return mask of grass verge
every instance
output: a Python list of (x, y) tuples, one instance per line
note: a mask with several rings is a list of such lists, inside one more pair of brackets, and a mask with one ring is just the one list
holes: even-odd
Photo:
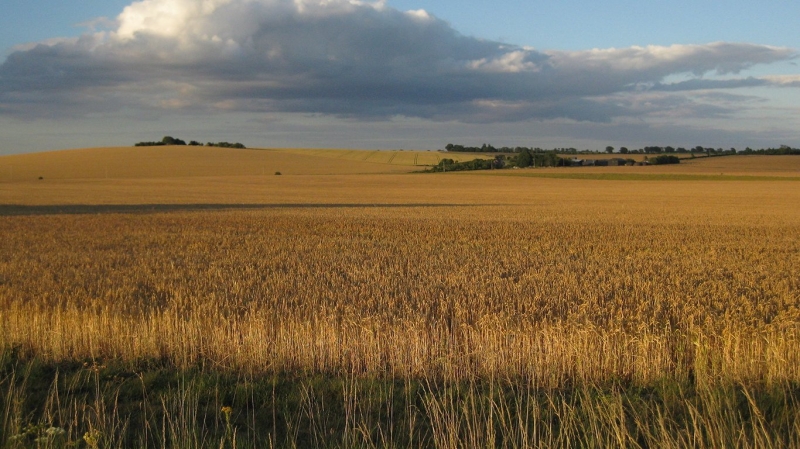
[(285, 373), (259, 377), (197, 369), (179, 370), (159, 361), (140, 361), (134, 365), (111, 360), (48, 364), (36, 359), (22, 360), (11, 351), (4, 352), (0, 366), (0, 446), (6, 448), (42, 447), (235, 448), (264, 447), (444, 447), (800, 447), (800, 386), (792, 384), (772, 385), (725, 384), (706, 387), (666, 380), (644, 387), (618, 383), (549, 389), (535, 389), (522, 380), (482, 378), (466, 380), (372, 378), (301, 373)]

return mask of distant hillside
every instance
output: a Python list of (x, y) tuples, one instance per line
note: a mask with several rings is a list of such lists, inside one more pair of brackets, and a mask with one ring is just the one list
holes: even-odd
[(121, 147), (68, 150), (6, 156), (0, 157), (0, 182), (46, 179), (163, 178), (272, 175), (279, 171), (283, 175), (385, 173), (409, 172), (416, 170), (415, 162), (423, 163), (417, 154), (424, 154), (426, 162), (433, 164), (438, 162), (434, 152), (319, 150), (275, 149), (249, 150), (200, 146), (146, 146), (142, 147)]

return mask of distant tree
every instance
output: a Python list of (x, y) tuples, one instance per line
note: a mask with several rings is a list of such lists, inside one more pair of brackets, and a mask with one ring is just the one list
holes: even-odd
[(529, 167), (529, 166), (533, 165), (533, 155), (526, 149), (522, 150), (516, 157), (516, 165), (521, 168)]
[(605, 151), (609, 154), (613, 153), (614, 151), (614, 147), (612, 146), (607, 146), (605, 149)]
[(438, 164), (430, 169), (433, 171), (441, 171), (445, 172), (447, 171), (451, 171), (450, 168), (451, 167), (455, 164), (455, 160), (450, 158), (445, 158), (440, 160)]
[(171, 136), (166, 136), (162, 139), (162, 143), (165, 145), (186, 145), (186, 142), (180, 139), (175, 138)]
[(621, 147), (620, 149), (620, 153), (623, 154), (628, 154), (629, 152), (628, 148), (626, 147)]

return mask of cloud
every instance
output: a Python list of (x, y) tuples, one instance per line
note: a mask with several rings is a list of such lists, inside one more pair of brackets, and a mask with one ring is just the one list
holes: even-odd
[(684, 91), (699, 90), (722, 89), (733, 89), (745, 87), (758, 87), (772, 84), (768, 80), (751, 77), (746, 78), (718, 80), (704, 79), (695, 79), (674, 83), (665, 84), (659, 83), (655, 84), (651, 90), (664, 91)]
[[(755, 65), (788, 60), (797, 56), (792, 49), (750, 44), (720, 43), (574, 51), (547, 51), (467, 37), (425, 11), (398, 11), (381, 2), (346, 0), (143, 0), (127, 5), (108, 31), (90, 33), (74, 39), (60, 39), (17, 50), (0, 67), (0, 114), (28, 118), (84, 115), (119, 110), (141, 110), (150, 114), (183, 112), (195, 114), (231, 111), (313, 113), (377, 121), (397, 116), (469, 123), (561, 118), (602, 122), (643, 112), (618, 98), (649, 90), (677, 92), (772, 85), (797, 86), (797, 80), (738, 78), (724, 80), (698, 79), (665, 85), (664, 78), (677, 74), (709, 75), (734, 75)], [(703, 113), (703, 108), (686, 108), (685, 102), (662, 102), (662, 108)]]
[(769, 82), (770, 84), (779, 86), (800, 87), (800, 75), (774, 75), (764, 77), (765, 81)]

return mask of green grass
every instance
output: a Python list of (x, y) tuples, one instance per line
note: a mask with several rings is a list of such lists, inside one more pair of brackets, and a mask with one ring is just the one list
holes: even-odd
[[(704, 388), (668, 380), (645, 387), (628, 386), (623, 380), (606, 385), (582, 385), (553, 390), (531, 388), (524, 379), (476, 379), (456, 382), (439, 379), (405, 379), (328, 376), (322, 374), (284, 373), (258, 377), (242, 373), (220, 372), (200, 367), (182, 371), (157, 360), (134, 365), (114, 361), (52, 364), (18, 358), (10, 352), (0, 355), (0, 448), (35, 448), (148, 447), (153, 448), (348, 447), (460, 447), (800, 447), (800, 385), (720, 385)], [(95, 435), (99, 444), (93, 446), (86, 436)]]

